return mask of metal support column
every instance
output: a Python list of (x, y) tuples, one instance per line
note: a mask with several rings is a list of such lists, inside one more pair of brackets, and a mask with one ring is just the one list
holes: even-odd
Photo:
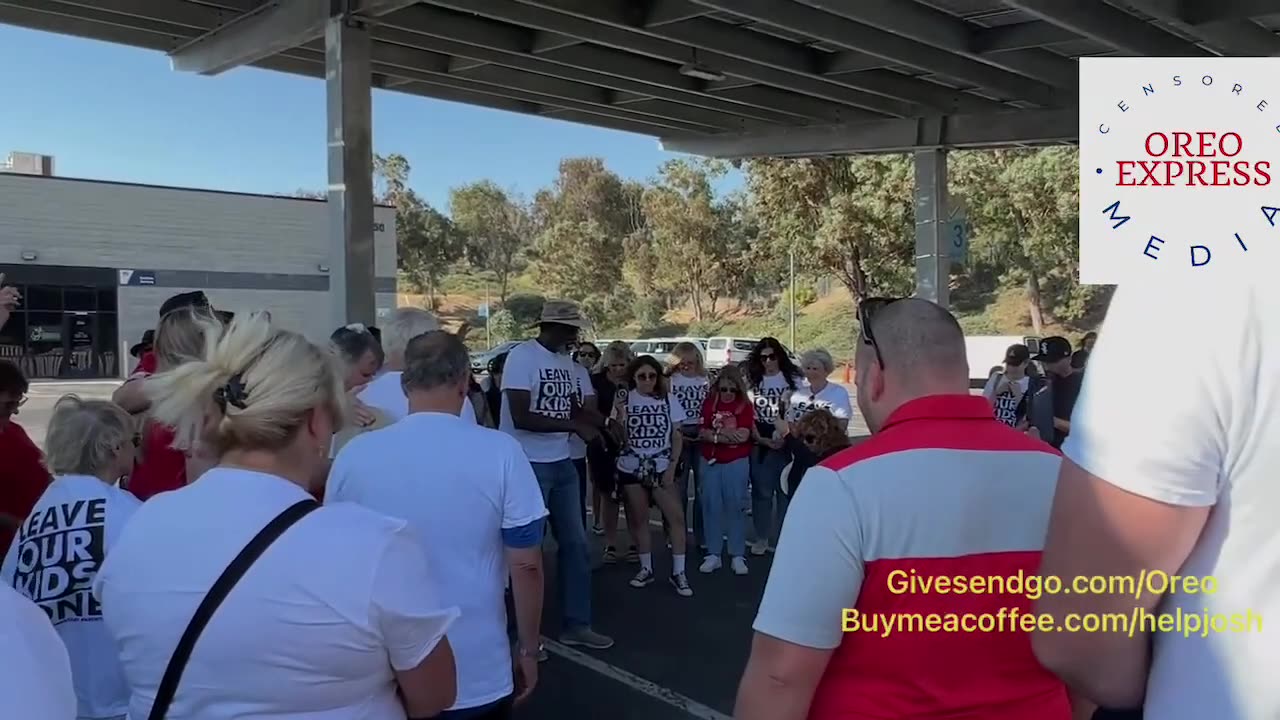
[(367, 29), (345, 13), (328, 20), (325, 29), (327, 103), (328, 201), (330, 242), (329, 283), (331, 326), (337, 327), (354, 321), (373, 326), (376, 321), (371, 120), (371, 86), (370, 41)]
[(945, 307), (949, 306), (949, 287), (950, 261), (945, 233), (948, 200), (947, 187), (947, 154), (945, 150), (922, 150), (915, 153), (914, 162), (915, 182), (916, 266), (916, 295)]

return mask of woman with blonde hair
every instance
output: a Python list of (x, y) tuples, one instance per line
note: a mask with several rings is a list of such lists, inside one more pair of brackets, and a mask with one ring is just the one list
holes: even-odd
[[(711, 381), (707, 372), (700, 347), (692, 342), (685, 341), (677, 344), (673, 349), (666, 368), (671, 392), (680, 402), (686, 413), (686, 421), (681, 426), (683, 440), (676, 480), (680, 500), (687, 517), (691, 517), (692, 531), (696, 539), (702, 537), (702, 516), (698, 492), (701, 470), (699, 437), (701, 426), (701, 410), (707, 396)], [(692, 510), (689, 514), (689, 496), (691, 489), (693, 493)]]
[(333, 354), (295, 333), (276, 328), (264, 314), (239, 315), (225, 332), (208, 331), (204, 356), (157, 375), (146, 384), (155, 419), (174, 429), (178, 448), (205, 444), (218, 463), (197, 481), (144, 503), (99, 573), (93, 587), (131, 687), (130, 717), (358, 717), (376, 720), (432, 717), (452, 705), (456, 692), (454, 661), (445, 634), (459, 610), (439, 607), (424, 553), (404, 523), (345, 502), (321, 507), (308, 493), (322, 480), (332, 435), (344, 420), (342, 381)]
[(750, 469), (751, 440), (755, 429), (756, 415), (746, 381), (738, 366), (730, 365), (721, 370), (701, 412), (702, 469), (701, 506), (704, 517), (704, 542), (708, 550), (699, 572), (711, 573), (722, 567), (721, 554), (726, 542), (733, 572), (738, 575), (747, 575), (745, 531)]
[(141, 502), (113, 484), (132, 468), (134, 453), (134, 420), (125, 410), (108, 401), (86, 400), (67, 394), (55, 403), (46, 434), (46, 463), (55, 478), (25, 519), (0, 568), (0, 578), (41, 607), (68, 650), (78, 709), (75, 717), (86, 719), (123, 718), (128, 710), (130, 692), (113, 643), (103, 623), (101, 607), (89, 588), (105, 559), (113, 553), (123, 530)]
[[(626, 505), (621, 503), (616, 482), (617, 472), (616, 464), (621, 447), (622, 433), (614, 418), (606, 424), (606, 430), (599, 439), (588, 446), (588, 472), (592, 487), (593, 532), (606, 538), (602, 559), (605, 564), (617, 563), (616, 547), (619, 505), (626, 514)], [(604, 349), (592, 375), (592, 380), (598, 412), (611, 419), (614, 408), (626, 398), (626, 371), (635, 356), (626, 342), (613, 341)], [(638, 548), (632, 543), (626, 557), (627, 562), (639, 563)]]
[[(128, 480), (127, 489), (140, 499), (146, 501), (157, 494), (185, 486), (188, 481), (199, 477), (210, 465), (210, 460), (195, 448), (185, 452), (174, 447), (174, 430), (149, 414), (143, 416), (140, 451), (136, 465)], [(156, 330), (153, 350), (157, 372), (170, 371), (204, 355), (206, 338), (217, 336), (223, 326), (219, 318), (207, 307), (191, 306), (173, 310), (162, 316)], [(155, 376), (142, 379), (143, 395), (147, 394), (147, 385)]]

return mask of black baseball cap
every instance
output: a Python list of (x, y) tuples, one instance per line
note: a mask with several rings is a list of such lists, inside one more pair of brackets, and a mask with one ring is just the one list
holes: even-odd
[(1004, 360), (1006, 364), (1017, 366), (1026, 363), (1030, 358), (1030, 352), (1028, 348), (1025, 344), (1013, 344), (1007, 349)]
[(1040, 352), (1031, 359), (1042, 362), (1055, 362), (1072, 356), (1073, 350), (1070, 341), (1063, 337), (1059, 336), (1052, 336), (1041, 339), (1040, 344)]
[(131, 347), (130, 354), (135, 358), (139, 357), (142, 353), (150, 351), (153, 347), (155, 330), (149, 329), (144, 332), (139, 343)]
[(210, 308), (210, 303), (206, 295), (201, 291), (190, 291), (192, 292), (180, 293), (169, 298), (160, 307), (159, 315), (162, 317), (173, 311), (188, 308), (201, 308), (205, 309)]

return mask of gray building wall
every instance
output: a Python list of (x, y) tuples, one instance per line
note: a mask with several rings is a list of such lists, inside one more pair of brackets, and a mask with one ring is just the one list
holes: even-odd
[[(279, 322), (319, 341), (331, 332), (327, 301), (329, 256), (327, 207), (323, 201), (68, 179), (0, 174), (0, 264), (106, 267), (121, 271), (118, 304), (120, 346), (125, 350), (154, 324), (160, 303), (173, 294), (192, 289), (203, 289), (217, 308), (241, 312), (268, 308)], [(383, 312), (395, 306), (396, 243), (394, 209), (383, 206), (375, 208), (375, 269), (378, 280), (378, 309)]]

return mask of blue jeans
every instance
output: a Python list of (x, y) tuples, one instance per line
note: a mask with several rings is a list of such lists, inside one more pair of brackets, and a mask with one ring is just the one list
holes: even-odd
[[(703, 518), (701, 508), (701, 482), (703, 463), (699, 441), (684, 438), (677, 480), (682, 507), (686, 517), (692, 518), (692, 528), (695, 538), (703, 538)], [(693, 490), (692, 511), (687, 506), (690, 488)]]
[(751, 487), (752, 516), (756, 542), (767, 542), (776, 541), (773, 519), (775, 500), (777, 509), (777, 530), (780, 532), (789, 499), (781, 492), (780, 479), (782, 472), (789, 460), (789, 454), (783, 451), (757, 447), (752, 450), (750, 469)]
[(557, 543), (557, 584), (564, 632), (591, 625), (591, 570), (586, 532), (582, 521), (579, 477), (572, 460), (565, 460), (549, 463), (531, 463), (550, 514), (550, 524)]
[(729, 555), (736, 557), (745, 555), (745, 513), (749, 472), (749, 461), (744, 458), (730, 463), (709, 463), (704, 459), (700, 461), (701, 473), (699, 490), (703, 520), (703, 537), (709, 556), (719, 556), (724, 548), (724, 539), (727, 535)]

